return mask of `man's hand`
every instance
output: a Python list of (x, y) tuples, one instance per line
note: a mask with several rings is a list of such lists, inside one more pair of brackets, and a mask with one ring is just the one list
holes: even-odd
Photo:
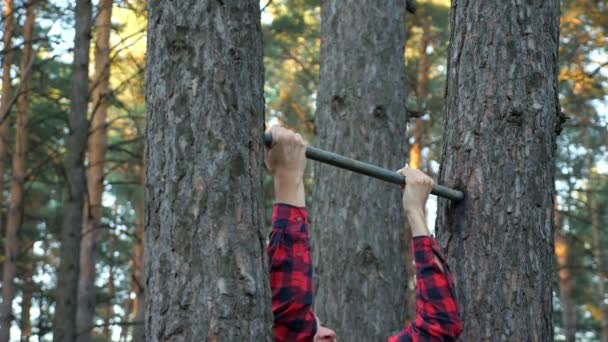
[(273, 143), (271, 148), (266, 148), (265, 159), (265, 163), (268, 170), (274, 177), (275, 195), (275, 201), (301, 207), (305, 205), (305, 196), (303, 180), (303, 176), (306, 164), (306, 160), (305, 153), (306, 147), (300, 134), (295, 133), (280, 126), (274, 125), (268, 130), (272, 135), (272, 139)]
[(426, 224), (425, 215), (425, 206), (430, 192), (434, 184), (433, 180), (422, 172), (408, 167), (397, 170), (404, 175), (406, 179), (406, 183), (403, 194), (403, 207), (412, 230), (412, 236), (430, 235)]

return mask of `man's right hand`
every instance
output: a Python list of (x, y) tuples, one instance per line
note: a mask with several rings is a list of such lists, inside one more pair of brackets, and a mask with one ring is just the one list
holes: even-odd
[(417, 236), (430, 235), (426, 224), (425, 215), (425, 208), (426, 202), (434, 184), (434, 182), (429, 176), (418, 170), (406, 167), (397, 171), (403, 174), (406, 180), (406, 184), (403, 193), (403, 207), (412, 230), (412, 236)]

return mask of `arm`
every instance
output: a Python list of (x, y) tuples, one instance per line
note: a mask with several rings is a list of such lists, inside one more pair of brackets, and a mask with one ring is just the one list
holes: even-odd
[(312, 262), (310, 251), (308, 232), (308, 215), (305, 207), (305, 195), (303, 183), (303, 173), (305, 165), (305, 148), (300, 136), (279, 127), (274, 127), (270, 129), (273, 136), (273, 147), (266, 150), (265, 159), (267, 168), (273, 176), (276, 202), (273, 209), (272, 228), (267, 249), (270, 266), (270, 283), (272, 295), (272, 307), (274, 318), (274, 331), (275, 341), (312, 341), (317, 331), (316, 319), (312, 311), (313, 298), (312, 275)]
[(308, 231), (307, 210), (303, 207), (297, 207), (286, 204), (274, 204), (272, 228), (267, 249), (270, 261), (270, 283), (272, 295), (272, 308), (274, 316), (274, 333), (276, 341), (311, 341), (316, 333), (317, 329), (316, 320), (312, 310), (313, 299), (312, 276), (312, 260), (310, 254)]
[(416, 318), (409, 326), (396, 335), (389, 338), (389, 342), (418, 340), (433, 341), (455, 341), (462, 329), (462, 324), (458, 312), (453, 277), (445, 260), (441, 255), (436, 242), (430, 235), (425, 220), (424, 207), (433, 183), (430, 178), (418, 171), (406, 168), (400, 171), (406, 176), (407, 183), (403, 197), (403, 203), (407, 218), (412, 230), (414, 259), (416, 264)]

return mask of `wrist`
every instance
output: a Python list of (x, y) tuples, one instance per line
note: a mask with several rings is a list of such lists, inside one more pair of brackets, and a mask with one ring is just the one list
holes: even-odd
[(406, 217), (408, 221), (410, 228), (412, 232), (412, 237), (430, 235), (428, 229), (426, 222), (426, 218), (424, 209), (416, 208), (418, 209), (406, 209)]
[(275, 175), (274, 181), (275, 197), (275, 201), (278, 202), (292, 205), (301, 207), (305, 206), (305, 194), (303, 180), (301, 177), (276, 177)]

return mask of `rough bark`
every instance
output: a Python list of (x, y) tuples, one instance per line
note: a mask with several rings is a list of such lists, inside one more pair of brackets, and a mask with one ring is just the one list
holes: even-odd
[[(29, 97), (29, 75), (26, 71), (32, 58), (32, 41), (35, 19), (34, 2), (28, 2), (26, 6), (26, 19), (24, 24), (23, 33), (24, 44), (20, 69), (20, 73), (23, 77), (20, 81), (20, 93), (17, 100), (18, 111), (17, 116), (14, 151), (12, 161), (12, 175), (10, 199), (6, 229), (6, 237), (4, 242), (5, 256), (3, 265), (2, 300), (0, 307), (0, 342), (5, 342), (9, 341), (10, 327), (12, 317), (11, 312), (15, 289), (14, 284), (17, 268), (17, 260), (19, 244), (18, 231), (21, 224), (23, 212), (24, 186), (26, 174), (27, 127), (30, 102)], [(0, 182), (0, 191), (2, 191), (3, 184)], [(7, 139), (6, 135), (0, 138)]]
[(80, 263), (80, 271), (78, 287), (77, 327), (78, 335), (77, 342), (91, 342), (93, 320), (95, 315), (95, 281), (96, 277), (95, 266), (97, 255), (97, 246), (101, 236), (100, 226), (102, 214), (102, 202), (105, 158), (107, 141), (107, 128), (106, 121), (108, 106), (107, 95), (109, 91), (110, 63), (110, 36), (111, 30), (112, 0), (100, 0), (98, 4), (98, 11), (95, 24), (96, 29), (94, 63), (95, 67), (95, 80), (92, 92), (92, 103), (93, 111), (88, 139), (88, 166), (86, 173), (88, 199), (84, 207), (85, 213), (82, 228)]
[[(12, 39), (14, 27), (13, 10), (14, 12), (13, 0), (4, 0), (3, 19), (4, 23), (3, 44), (5, 52), (3, 57), (2, 70), (2, 90), (0, 100), (0, 113), (6, 113), (10, 106), (12, 89), (10, 69), (11, 69), (13, 56), (12, 49)], [(7, 141), (8, 137), (8, 120), (4, 120), (0, 125), (0, 184), (4, 184), (4, 179), (5, 169), (8, 147)], [(0, 233), (3, 237), (5, 233), (3, 214), (0, 209)], [(0, 310), (0, 331), (5, 321), (5, 319)], [(0, 204), (4, 205), (4, 191), (0, 191)], [(3, 335), (0, 339), (4, 338)]]
[(87, 141), (88, 130), (87, 107), (89, 100), (88, 74), (92, 8), (91, 0), (76, 0), (75, 23), (76, 28), (73, 66), (71, 100), (69, 118), (69, 136), (67, 137), (66, 152), (64, 163), (64, 170), (67, 181), (66, 186), (63, 212), (61, 260), (57, 276), (58, 280), (57, 284), (56, 307), (54, 322), (53, 342), (74, 341), (77, 335), (76, 322), (81, 234), (83, 219), (84, 200), (86, 188), (84, 157)]
[(559, 25), (559, 0), (537, 2), (489, 0), (453, 0), (451, 12), (452, 30), (448, 63), (446, 111), (439, 183), (466, 191), (466, 199), (458, 204), (439, 199), (437, 225), (440, 243), (455, 275), (459, 302), (464, 324), (463, 341), (551, 341), (553, 333), (551, 316), (553, 257), (553, 205), (556, 134), (559, 130), (559, 112), (557, 78), (557, 60)]
[[(342, 341), (367, 341), (378, 340), (401, 328), (404, 324), (406, 273), (402, 251), (404, 247), (402, 229), (404, 225), (400, 205), (400, 192), (398, 188), (379, 181), (322, 164), (315, 164), (315, 186), (312, 205), (313, 254), (316, 265), (316, 312), (327, 325), (336, 329)], [(403, 165), (407, 156), (406, 141), (405, 73), (404, 66), (405, 18), (405, 0), (365, 1), (361, 0), (341, 1), (332, 0), (323, 2), (322, 13), (322, 35), (320, 79), (317, 104), (317, 144), (321, 148), (387, 168), (396, 169)]]
[(555, 227), (555, 253), (557, 264), (559, 293), (561, 312), (562, 324), (565, 332), (566, 342), (575, 342), (576, 320), (577, 319), (575, 306), (572, 295), (574, 287), (574, 279), (571, 273), (570, 266), (570, 247), (567, 239), (562, 229), (562, 216), (558, 209), (557, 200), (557, 196), (555, 199), (555, 211), (554, 215)]
[(151, 0), (149, 4), (147, 72), (146, 86), (148, 117), (146, 140), (146, 236), (145, 241), (146, 285), (146, 341), (272, 341), (270, 298), (265, 242), (262, 189), (262, 140), (264, 112), (262, 42), (259, 2), (254, 0), (234, 1), (196, 0), (172, 1)]

